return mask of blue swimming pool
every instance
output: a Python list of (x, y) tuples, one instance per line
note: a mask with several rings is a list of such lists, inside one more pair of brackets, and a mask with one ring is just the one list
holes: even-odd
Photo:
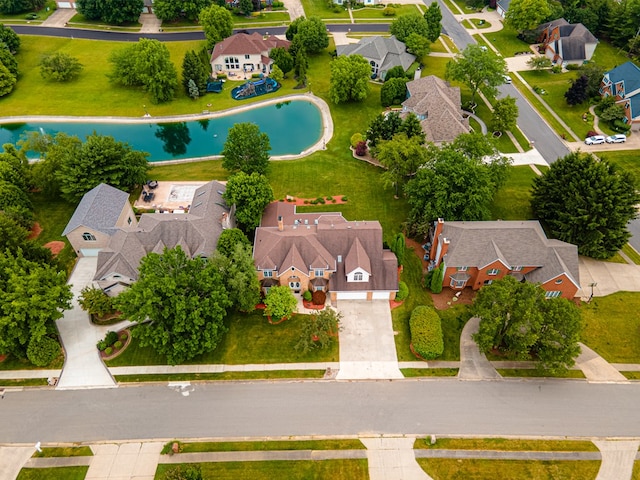
[(54, 135), (59, 132), (75, 135), (83, 139), (94, 132), (103, 135), (109, 135), (120, 141), (128, 142), (134, 149), (150, 153), (149, 161), (153, 162), (220, 155), (229, 130), (235, 123), (254, 122), (269, 136), (272, 149), (270, 153), (274, 156), (299, 154), (319, 141), (324, 131), (320, 109), (314, 104), (303, 100), (292, 100), (260, 107), (219, 117), (194, 121), (170, 123), (151, 123), (139, 121), (134, 123), (52, 122), (43, 121), (15, 124), (0, 124), (0, 145), (7, 143), (16, 143), (26, 132), (39, 131)]

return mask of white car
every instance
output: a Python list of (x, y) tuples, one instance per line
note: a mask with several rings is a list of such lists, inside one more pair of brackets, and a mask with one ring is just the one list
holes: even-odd
[(622, 143), (626, 142), (627, 137), (623, 134), (617, 134), (615, 135), (609, 136), (606, 138), (606, 142), (609, 143)]
[(512, 83), (512, 79), (511, 78), (509, 75), (503, 75), (504, 83), (506, 84), (510, 84)]
[(603, 135), (597, 135), (586, 138), (584, 143), (587, 145), (593, 145), (605, 143), (606, 139), (607, 138)]

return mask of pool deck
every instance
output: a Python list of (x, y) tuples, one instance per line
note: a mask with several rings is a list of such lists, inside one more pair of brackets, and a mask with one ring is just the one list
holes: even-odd
[[(325, 149), (327, 144), (333, 136), (333, 123), (329, 107), (326, 102), (311, 92), (301, 94), (294, 94), (270, 98), (263, 101), (218, 111), (205, 111), (195, 114), (168, 116), (155, 116), (146, 115), (142, 117), (94, 116), (45, 116), (41, 115), (4, 117), (0, 118), (0, 123), (24, 123), (42, 121), (54, 122), (59, 121), (85, 123), (89, 122), (112, 123), (162, 123), (192, 121), (221, 117), (269, 105), (291, 101), (307, 101), (312, 103), (320, 110), (324, 132), (315, 144), (298, 154), (272, 156), (270, 160), (289, 160), (303, 158), (317, 151)], [(149, 162), (153, 165), (161, 165), (221, 159), (220, 155), (208, 156), (165, 161)]]
[(164, 211), (171, 212), (176, 209), (188, 212), (188, 208), (191, 204), (193, 197), (192, 193), (188, 199), (180, 198), (172, 200), (172, 192), (181, 187), (189, 187), (195, 189), (207, 183), (203, 181), (160, 181), (155, 189), (151, 190), (147, 186), (146, 189), (154, 193), (153, 201), (145, 202), (142, 195), (134, 202), (134, 207), (143, 212), (146, 210), (154, 210), (157, 212), (162, 212)]

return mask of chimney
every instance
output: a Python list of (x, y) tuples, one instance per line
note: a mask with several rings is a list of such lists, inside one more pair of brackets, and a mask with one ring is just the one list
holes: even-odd
[(434, 232), (432, 238), (428, 239), (431, 241), (431, 248), (429, 254), (429, 258), (432, 259), (438, 260), (437, 250), (436, 250), (439, 246), (439, 242), (438, 238), (442, 232), (444, 224), (444, 219), (440, 218), (434, 223)]
[(278, 224), (278, 229), (279, 231), (283, 231), (284, 229), (284, 225), (283, 218), (280, 214), (277, 218)]

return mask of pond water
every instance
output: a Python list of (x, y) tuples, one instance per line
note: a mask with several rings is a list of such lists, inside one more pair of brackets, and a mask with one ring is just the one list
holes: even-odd
[(172, 123), (159, 123), (137, 122), (133, 123), (53, 122), (41, 121), (26, 123), (0, 124), (0, 145), (7, 143), (16, 143), (26, 132), (39, 131), (54, 135), (60, 131), (83, 139), (94, 132), (103, 135), (109, 135), (120, 141), (126, 142), (136, 150), (140, 150), (150, 153), (148, 161), (153, 162), (220, 155), (229, 129), (236, 123), (251, 122), (256, 123), (262, 131), (269, 136), (272, 149), (270, 154), (274, 156), (282, 155), (299, 154), (313, 145), (321, 138), (323, 127), (321, 113), (317, 106), (310, 102), (301, 100), (294, 100), (258, 107), (244, 111), (214, 118)]

